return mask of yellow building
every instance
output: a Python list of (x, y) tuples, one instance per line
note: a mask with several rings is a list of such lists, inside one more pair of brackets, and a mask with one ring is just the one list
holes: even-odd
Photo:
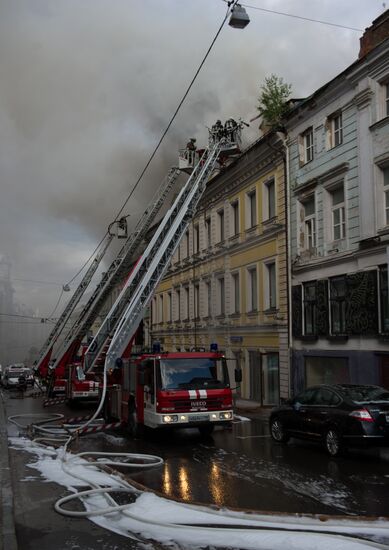
[(231, 381), (234, 381), (234, 368), (242, 368), (243, 380), (236, 392), (244, 399), (249, 399), (266, 406), (277, 404), (280, 398), (289, 396), (287, 260), (286, 255), (285, 192), (283, 145), (277, 134), (267, 134), (249, 147), (236, 159), (210, 180), (197, 212), (174, 257), (168, 272), (153, 297), (151, 320), (152, 339), (160, 341), (165, 351), (187, 351), (200, 348), (209, 349), (211, 343), (217, 343), (228, 359)]

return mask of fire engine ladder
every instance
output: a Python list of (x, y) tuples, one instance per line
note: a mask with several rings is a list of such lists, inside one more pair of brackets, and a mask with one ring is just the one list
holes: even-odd
[(100, 249), (81, 281), (52, 330), (46, 341), (41, 349), (37, 364), (38, 371), (45, 358), (48, 360), (48, 354), (51, 353), (52, 348), (63, 330), (72, 313), (77, 305), (91, 281), (114, 236), (113, 234), (108, 233), (105, 238)]
[(144, 315), (144, 311), (171, 261), (172, 257), (194, 214), (219, 155), (221, 151), (227, 144), (226, 139), (223, 138), (207, 149), (161, 223), (145, 251), (132, 272), (122, 292), (87, 350), (86, 357), (89, 353), (89, 367), (93, 364), (99, 350), (107, 339), (113, 334), (106, 356), (105, 369), (114, 368), (116, 359), (121, 357)]
[(180, 173), (178, 167), (172, 167), (158, 189), (149, 206), (142, 215), (135, 228), (104, 275), (86, 304), (80, 313), (78, 318), (69, 331), (56, 354), (57, 358), (54, 367), (57, 367), (75, 341), (81, 341), (96, 318), (104, 302), (115, 285), (120, 282), (127, 273), (134, 259), (135, 253), (144, 239), (146, 234), (173, 187)]

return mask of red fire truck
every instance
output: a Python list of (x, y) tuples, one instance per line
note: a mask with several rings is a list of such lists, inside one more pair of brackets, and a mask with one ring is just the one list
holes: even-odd
[[(175, 428), (196, 427), (203, 436), (212, 433), (215, 425), (228, 425), (233, 418), (232, 403), (232, 395), (225, 355), (216, 351), (206, 352), (187, 352), (165, 353), (157, 351), (150, 354), (141, 354), (116, 368), (117, 383), (108, 385), (105, 407), (106, 417), (124, 422), (133, 436), (139, 435), (145, 426), (152, 429), (171, 427)], [(239, 381), (240, 371), (236, 371), (235, 378)]]
[(98, 400), (100, 392), (99, 389), (100, 384), (95, 374), (89, 373), (85, 373), (83, 365), (84, 357), (87, 348), (87, 344), (82, 344), (79, 349), (79, 353), (74, 361), (68, 364), (65, 360), (59, 363), (59, 366), (51, 372), (49, 367), (48, 384), (48, 396), (52, 397), (60, 395), (65, 395), (69, 403), (73, 403), (77, 401), (87, 401)]

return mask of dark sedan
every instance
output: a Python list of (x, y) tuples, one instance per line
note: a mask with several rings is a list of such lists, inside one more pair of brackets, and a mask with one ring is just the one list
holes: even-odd
[(381, 387), (366, 385), (336, 384), (338, 385), (322, 385), (309, 388), (292, 399), (288, 400), (282, 405), (272, 410), (270, 418), (270, 432), (274, 441), (281, 443), (286, 443), (292, 437), (316, 440), (322, 442), (331, 456), (337, 456), (348, 447), (362, 445), (383, 446), (389, 444), (389, 391)]

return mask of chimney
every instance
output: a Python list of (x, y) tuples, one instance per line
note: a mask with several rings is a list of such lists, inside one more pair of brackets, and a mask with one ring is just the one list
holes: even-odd
[(389, 38), (389, 8), (377, 18), (373, 21), (371, 26), (365, 29), (364, 35), (360, 38), (360, 47), (359, 58), (361, 58), (368, 54), (371, 51), (386, 39)]

